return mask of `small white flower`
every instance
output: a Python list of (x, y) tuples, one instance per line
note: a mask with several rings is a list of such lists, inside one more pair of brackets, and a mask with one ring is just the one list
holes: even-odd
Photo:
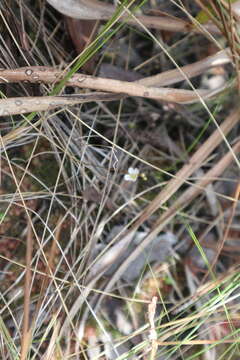
[(139, 174), (139, 170), (137, 168), (133, 168), (131, 166), (128, 170), (128, 173), (124, 175), (124, 180), (126, 181), (130, 181), (135, 182), (137, 179)]

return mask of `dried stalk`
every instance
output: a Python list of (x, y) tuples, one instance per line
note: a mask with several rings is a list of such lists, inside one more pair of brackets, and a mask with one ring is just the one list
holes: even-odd
[[(196, 91), (168, 88), (161, 88), (155, 86), (162, 86), (171, 84), (198, 75), (212, 67), (222, 65), (230, 62), (231, 60), (226, 50), (222, 50), (214, 55), (192, 64), (173, 70), (139, 80), (135, 82), (129, 82), (118, 80), (97, 77), (76, 73), (66, 82), (66, 86), (71, 86), (105, 91), (132, 96), (137, 96), (170, 102), (182, 103), (184, 104), (199, 101), (199, 97), (206, 99), (217, 94), (225, 88), (225, 86), (213, 91), (203, 90), (200, 89)], [(94, 93), (96, 94), (85, 94), (61, 97), (36, 97), (32, 98), (28, 97), (16, 98), (0, 100), (0, 116), (17, 114), (35, 111), (40, 111), (52, 109), (60, 106), (71, 105), (83, 102), (103, 100), (114, 100), (118, 98), (105, 94)], [(0, 83), (19, 82), (41, 83), (54, 84), (63, 79), (64, 73), (53, 68), (47, 67), (38, 67), (34, 66), (14, 69), (1, 69)]]
[(0, 116), (6, 116), (18, 114), (23, 114), (31, 112), (44, 111), (50, 110), (59, 107), (64, 107), (64, 106), (77, 104), (95, 101), (100, 101), (106, 100), (106, 101), (119, 99), (119, 96), (115, 96), (111, 94), (103, 93), (91, 93), (87, 94), (82, 94), (66, 96), (53, 96), (31, 97), (21, 97), (11, 98), (0, 100)]

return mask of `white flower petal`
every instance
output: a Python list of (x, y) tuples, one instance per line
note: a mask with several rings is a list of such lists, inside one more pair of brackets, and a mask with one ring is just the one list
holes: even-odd
[(128, 174), (125, 174), (124, 176), (124, 180), (129, 181), (135, 182), (137, 179), (139, 174), (139, 170), (137, 168), (133, 168), (131, 166), (128, 170)]
[(128, 173), (132, 175), (138, 175), (139, 174), (139, 170), (137, 168), (133, 168), (131, 166), (128, 170)]

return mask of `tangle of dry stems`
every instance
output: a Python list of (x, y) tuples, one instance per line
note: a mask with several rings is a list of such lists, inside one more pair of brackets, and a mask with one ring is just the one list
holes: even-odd
[[(182, 104), (194, 103), (201, 99), (205, 100), (217, 94), (226, 88), (227, 84), (215, 90), (211, 91), (202, 89), (194, 90), (189, 90), (169, 88), (162, 87), (193, 77), (202, 73), (210, 68), (232, 62), (227, 50), (222, 50), (213, 55), (195, 63), (173, 70), (168, 71), (133, 82), (98, 77), (77, 73), (75, 73), (64, 85), (90, 89), (117, 94), (115, 96), (104, 93), (81, 94), (72, 96), (52, 96), (11, 98), (0, 100), (0, 116), (23, 114), (34, 111), (44, 111), (64, 106), (93, 101), (116, 100), (124, 96), (134, 96), (157, 100)], [(0, 83), (26, 82), (35, 83), (55, 84), (63, 79), (66, 74), (59, 70), (49, 67), (34, 66), (12, 69), (1, 69)]]

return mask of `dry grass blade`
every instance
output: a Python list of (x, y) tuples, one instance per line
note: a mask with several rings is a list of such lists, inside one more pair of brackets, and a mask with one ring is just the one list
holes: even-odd
[(33, 235), (31, 227), (31, 223), (29, 221), (28, 228), (27, 240), (26, 261), (26, 265), (25, 282), (24, 291), (25, 295), (24, 296), (24, 308), (23, 327), (21, 343), (21, 355), (20, 359), (23, 360), (27, 359), (29, 349), (31, 342), (31, 330), (29, 324), (30, 308), (30, 304), (31, 282), (31, 263), (32, 257), (33, 241), (32, 237)]
[(154, 360), (156, 356), (157, 352), (158, 345), (157, 338), (157, 333), (155, 327), (154, 319), (156, 311), (157, 299), (156, 295), (155, 297), (153, 297), (151, 302), (148, 306), (148, 316), (150, 327), (149, 339), (151, 342), (151, 351), (150, 355), (149, 360)]
[[(57, 225), (56, 230), (56, 235), (53, 240), (51, 247), (50, 254), (50, 256), (46, 265), (46, 275), (43, 279), (41, 286), (39, 298), (36, 306), (34, 318), (32, 322), (33, 325), (39, 315), (40, 310), (42, 302), (44, 301), (45, 294), (47, 293), (47, 286), (49, 285), (50, 281), (51, 275), (54, 274), (54, 259), (56, 255), (57, 249), (57, 244), (59, 240), (60, 234), (62, 227), (62, 218), (60, 218)], [(57, 326), (54, 328), (54, 332), (56, 330)]]
[(214, 259), (212, 260), (211, 265), (203, 280), (203, 282), (214, 269), (217, 263), (219, 257), (223, 249), (224, 245), (227, 240), (230, 230), (232, 222), (233, 221), (236, 210), (238, 203), (240, 191), (240, 185), (238, 184), (234, 198), (235, 200), (232, 205), (231, 210), (230, 216), (227, 223), (226, 228), (223, 234), (223, 236), (219, 245), (218, 244), (218, 249)]
[(60, 324), (56, 319), (56, 325), (55, 323), (54, 327), (49, 344), (45, 354), (43, 355), (42, 359), (45, 360), (55, 360), (59, 359), (59, 356), (60, 350), (56, 351), (56, 349), (58, 342), (58, 338), (60, 326)]
[[(194, 345), (216, 345), (216, 342), (220, 342), (219, 340), (217, 339), (210, 340), (208, 339), (204, 339), (200, 340), (196, 340), (178, 341), (157, 341), (157, 344), (160, 346), (182, 345), (187, 345), (185, 346)], [(235, 339), (226, 339), (222, 341), (221, 342), (221, 344), (235, 344), (239, 341)]]

